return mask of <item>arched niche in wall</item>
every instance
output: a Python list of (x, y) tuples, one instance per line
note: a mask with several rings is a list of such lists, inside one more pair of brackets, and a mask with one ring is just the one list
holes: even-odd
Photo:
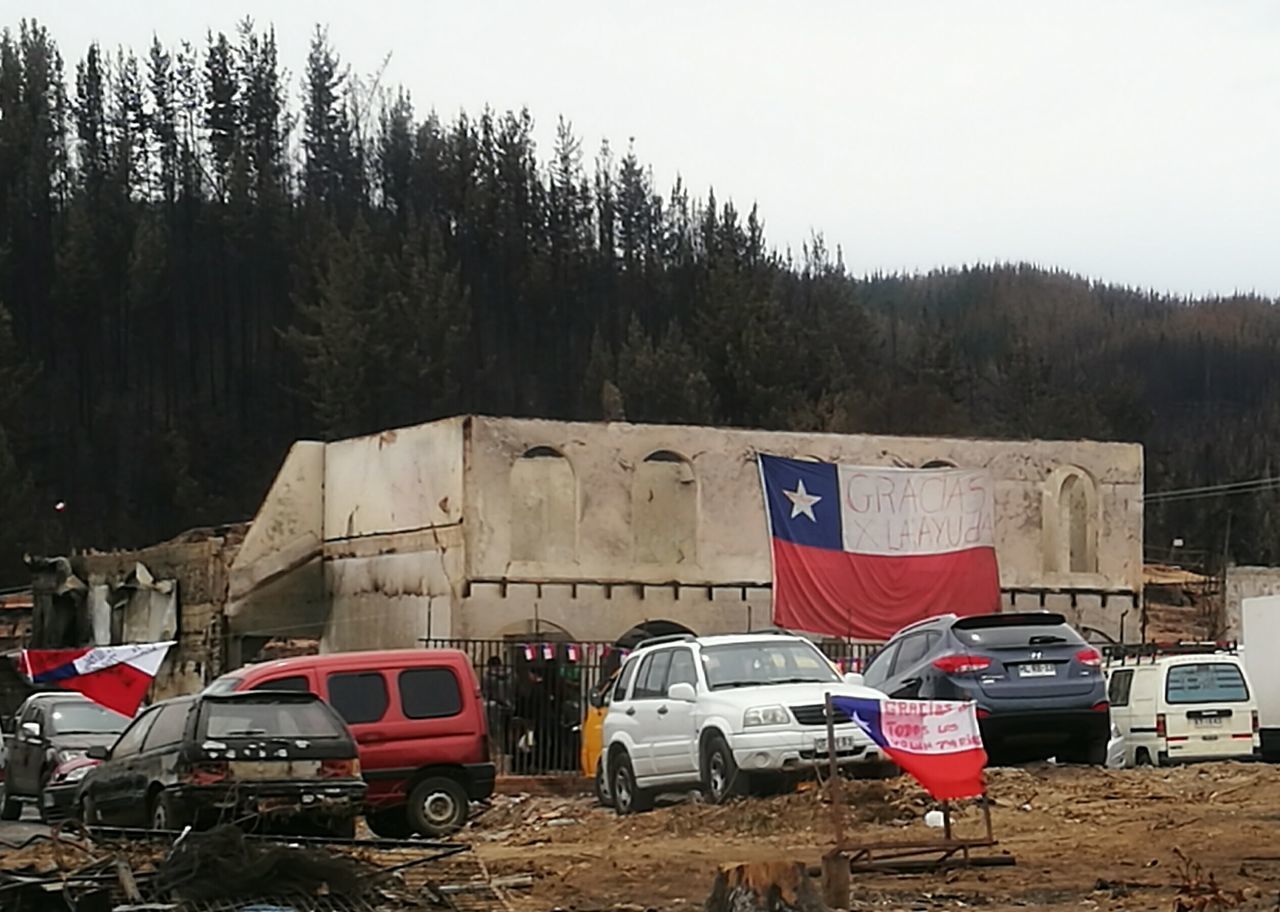
[(1062, 466), (1051, 472), (1045, 483), (1042, 513), (1042, 539), (1045, 570), (1051, 573), (1089, 575), (1098, 573), (1098, 541), (1101, 524), (1100, 502), (1097, 483), (1086, 470), (1073, 466)]
[(680, 454), (667, 450), (659, 450), (649, 454), (635, 469), (632, 493), (632, 530), (636, 559), (639, 563), (671, 566), (697, 563), (698, 503), (697, 479), (691, 462)]
[(510, 560), (522, 562), (573, 562), (576, 552), (577, 524), (577, 484), (573, 467), (564, 455), (552, 447), (539, 446), (527, 450), (512, 466), (510, 478), (511, 520)]

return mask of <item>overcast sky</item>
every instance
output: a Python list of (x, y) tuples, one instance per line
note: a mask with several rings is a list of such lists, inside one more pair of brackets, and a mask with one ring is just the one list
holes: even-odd
[(1030, 261), (1116, 282), (1183, 293), (1280, 292), (1280, 3), (1200, 2), (879, 0), (573, 2), (483, 2), (479, 0), (283, 0), (209, 3), (175, 0), (5, 0), (6, 24), (34, 14), (49, 27), (70, 65), (92, 41), (144, 50), (154, 31), (164, 42), (201, 41), (206, 29), (231, 31), (244, 14), (275, 25), (295, 94), (313, 24), (327, 25), (339, 53), (359, 72), (372, 73), (390, 53), (386, 79), (408, 87), (420, 111), (530, 107), (547, 150), (559, 114), (570, 119), (592, 153), (605, 136), (621, 150), (631, 137), (664, 191), (678, 172), (694, 189), (760, 205), (773, 244), (797, 246), (816, 228), (841, 247), (853, 272), (918, 270), (983, 261)]

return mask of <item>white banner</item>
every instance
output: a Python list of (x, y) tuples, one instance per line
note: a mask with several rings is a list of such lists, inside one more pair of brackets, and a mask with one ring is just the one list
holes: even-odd
[(851, 553), (892, 556), (940, 554), (985, 547), (994, 547), (994, 480), (987, 470), (957, 469), (924, 470), (875, 468), (839, 465), (838, 472), (844, 550)]

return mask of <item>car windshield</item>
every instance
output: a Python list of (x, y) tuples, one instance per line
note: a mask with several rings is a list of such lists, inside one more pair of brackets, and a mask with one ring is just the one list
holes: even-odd
[(226, 702), (218, 701), (206, 701), (201, 711), (201, 737), (213, 739), (256, 738), (292, 738), (331, 739), (343, 737), (345, 732), (341, 723), (319, 700), (308, 702), (276, 702), (263, 700)]
[(234, 692), (242, 678), (238, 676), (227, 675), (216, 680), (206, 687), (205, 693), (210, 694), (226, 694)]
[(55, 704), (49, 714), (49, 735), (98, 734), (119, 734), (131, 720), (127, 717), (94, 703), (68, 702)]
[(1199, 664), (1180, 664), (1169, 667), (1166, 682), (1166, 701), (1170, 704), (1186, 704), (1220, 702), (1246, 702), (1249, 698), (1248, 687), (1238, 666), (1233, 663), (1214, 662)]
[(953, 626), (953, 633), (964, 643), (971, 646), (998, 648), (1014, 648), (1041, 645), (1064, 644), (1078, 644), (1084, 642), (1077, 632), (1065, 624), (1031, 624), (982, 627)]
[(708, 685), (712, 690), (736, 687), (749, 687), (791, 683), (839, 683), (840, 679), (830, 664), (818, 650), (806, 642), (790, 640), (782, 640), (774, 642), (761, 641), (704, 647), (701, 651), (701, 659)]

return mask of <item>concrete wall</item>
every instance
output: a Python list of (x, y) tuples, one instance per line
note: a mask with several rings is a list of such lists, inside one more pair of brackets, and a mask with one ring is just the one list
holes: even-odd
[(1241, 618), (1241, 604), (1243, 599), (1263, 596), (1280, 595), (1280, 568), (1266, 567), (1229, 567), (1226, 573), (1222, 640), (1238, 640), (1242, 637)]
[(331, 610), (320, 648), (325, 651), (414, 646), (421, 636), (451, 634), (453, 609), (461, 597), (465, 568), (461, 527), (464, 507), (463, 465), (464, 419), (447, 420), (327, 445), (325, 457), (324, 508), (324, 583)]
[(229, 632), (237, 636), (270, 636), (318, 637), (322, 634), (329, 607), (325, 594), (322, 561), (324, 520), (326, 445), (318, 442), (294, 443), (253, 521), (230, 571), (226, 612)]
[[(1004, 588), (1085, 589), (1137, 592), (1141, 589), (1143, 460), (1141, 446), (1087, 442), (993, 441), (802, 434), (690, 427), (568, 423), (537, 420), (473, 418), (467, 443), (465, 532), (470, 593), (455, 619), (457, 633), (493, 635), (537, 621), (557, 625), (582, 638), (611, 638), (638, 620), (662, 618), (690, 621), (700, 632), (745, 627), (744, 586), (765, 609), (755, 624), (767, 623), (770, 559), (755, 452), (865, 465), (920, 465), (933, 459), (990, 470), (996, 482), (997, 548)], [(686, 592), (737, 583), (741, 610), (726, 611)], [(1114, 627), (1132, 598), (1077, 609), (1101, 628)], [(664, 587), (675, 604), (663, 605), (648, 595)], [(546, 548), (531, 548), (531, 529), (539, 531)], [(544, 584), (525, 587), (495, 585), (503, 581)]]

